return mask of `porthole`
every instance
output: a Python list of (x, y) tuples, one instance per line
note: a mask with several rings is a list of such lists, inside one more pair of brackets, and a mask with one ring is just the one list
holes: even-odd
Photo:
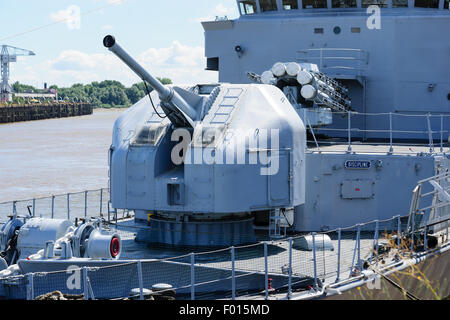
[(341, 32), (341, 28), (338, 26), (336, 26), (333, 30), (335, 34), (340, 34)]

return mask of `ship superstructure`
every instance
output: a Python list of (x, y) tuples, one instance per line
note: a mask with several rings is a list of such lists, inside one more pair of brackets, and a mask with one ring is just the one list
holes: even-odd
[[(260, 74), (278, 62), (316, 63), (322, 73), (339, 81), (348, 87), (353, 110), (361, 114), (353, 118), (353, 124), (361, 130), (353, 136), (363, 139), (389, 139), (389, 114), (392, 113), (392, 123), (397, 130), (394, 139), (423, 139), (422, 135), (408, 131), (420, 129), (427, 130), (427, 119), (401, 116), (432, 114), (431, 126), (440, 127), (441, 120), (438, 115), (449, 116), (450, 104), (450, 66), (448, 62), (450, 46), (445, 30), (450, 30), (450, 13), (447, 0), (421, 1), (387, 0), (383, 1), (281, 0), (237, 0), (240, 17), (234, 20), (222, 19), (203, 23), (205, 34), (205, 51), (207, 58), (207, 69), (219, 71), (219, 82), (242, 83), (248, 82), (247, 72), (255, 72)], [(346, 128), (347, 120), (336, 116), (330, 128), (341, 129)], [(328, 136), (335, 137), (347, 136), (342, 130), (322, 132)], [(443, 117), (444, 127), (450, 127), (450, 117)], [(434, 133), (433, 138), (438, 139), (440, 134)]]

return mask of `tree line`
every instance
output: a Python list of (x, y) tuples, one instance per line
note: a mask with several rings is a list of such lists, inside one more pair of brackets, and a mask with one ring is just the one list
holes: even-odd
[[(75, 84), (68, 88), (61, 88), (55, 85), (50, 86), (47, 91), (55, 89), (58, 94), (58, 100), (61, 100), (77, 102), (90, 102), (94, 108), (127, 108), (134, 104), (144, 97), (147, 93), (146, 88), (143, 82), (134, 84), (130, 87), (125, 87), (121, 82), (113, 80), (106, 80), (99, 82), (93, 82), (89, 84)], [(32, 86), (23, 84), (17, 82), (12, 85), (12, 87), (15, 93), (42, 93), (45, 91)], [(172, 84), (171, 80), (167, 78), (157, 78), (164, 84)], [(149, 90), (152, 91), (152, 89), (149, 85)]]

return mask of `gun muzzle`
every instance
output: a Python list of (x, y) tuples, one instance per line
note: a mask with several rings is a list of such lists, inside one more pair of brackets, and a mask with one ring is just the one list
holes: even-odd
[(175, 91), (171, 88), (165, 86), (158, 80), (151, 75), (119, 45), (117, 44), (115, 39), (112, 35), (108, 35), (103, 40), (104, 46), (114, 53), (117, 56), (131, 69), (143, 80), (149, 83), (151, 87), (157, 91), (160, 97), (161, 101), (165, 102), (166, 106), (172, 107), (174, 112), (181, 111), (193, 127), (193, 121), (197, 120), (197, 112)]

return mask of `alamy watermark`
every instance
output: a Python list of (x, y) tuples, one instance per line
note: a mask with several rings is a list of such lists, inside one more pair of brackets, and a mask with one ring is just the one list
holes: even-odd
[(75, 5), (72, 5), (67, 8), (59, 11), (50, 15), (51, 19), (56, 22), (65, 22), (66, 25), (69, 30), (77, 30), (81, 28), (81, 10), (79, 6)]
[(372, 5), (367, 8), (367, 14), (370, 15), (368, 19), (366, 24), (368, 29), (371, 30), (377, 30), (381, 29), (381, 10), (379, 6), (377, 5)]
[(66, 285), (69, 290), (80, 290), (81, 288), (81, 271), (80, 267), (73, 265), (74, 266), (69, 266), (66, 271), (66, 273), (70, 275), (69, 276), (66, 282)]
[(377, 277), (371, 281), (367, 282), (367, 288), (370, 290), (381, 290), (381, 281), (380, 277)]
[(199, 126), (195, 130), (193, 138), (189, 130), (183, 128), (174, 130), (171, 137), (172, 141), (177, 143), (172, 150), (171, 155), (172, 162), (176, 165), (186, 164), (203, 165), (261, 165), (260, 174), (266, 176), (278, 175), (279, 170), (280, 136), (279, 129), (227, 129), (224, 134), (224, 130), (218, 127), (212, 127), (206, 128)]

